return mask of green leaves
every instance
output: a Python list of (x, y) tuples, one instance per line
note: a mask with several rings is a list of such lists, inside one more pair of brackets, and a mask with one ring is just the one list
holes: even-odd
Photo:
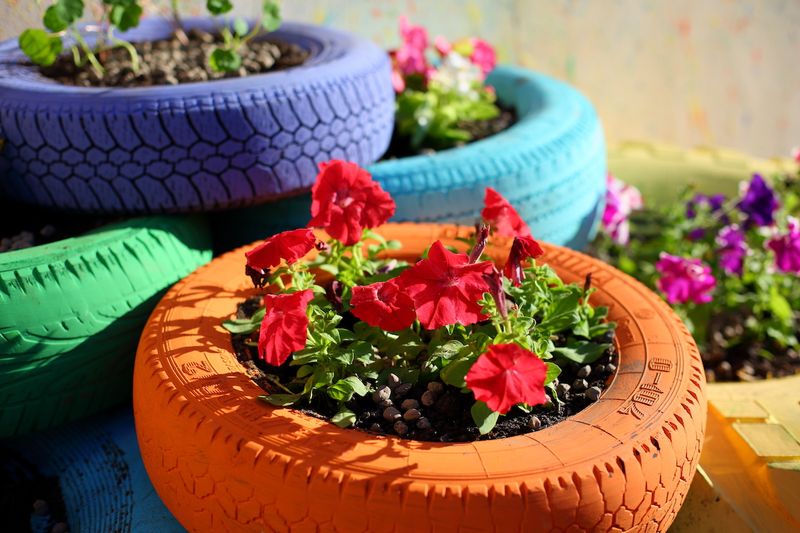
[(264, 29), (269, 32), (277, 30), (280, 26), (282, 21), (281, 18), (279, 3), (274, 0), (264, 0), (262, 7), (262, 15), (261, 24)]
[(26, 29), (20, 36), (18, 42), (21, 50), (35, 63), (39, 65), (46, 66), (51, 65), (56, 60), (62, 49), (62, 42), (60, 37), (54, 36), (40, 29)]
[(484, 435), (490, 432), (496, 425), (500, 415), (492, 410), (483, 401), (476, 401), (472, 406), (470, 410), (471, 415), (481, 435)]
[(229, 12), (234, 8), (230, 0), (207, 0), (206, 5), (207, 10), (213, 15), (217, 16), (222, 15)]
[(331, 418), (331, 422), (342, 428), (349, 427), (355, 424), (357, 419), (355, 413), (354, 413), (346, 407), (342, 406), (338, 412)]
[(238, 70), (241, 66), (242, 58), (236, 51), (228, 49), (216, 48), (209, 57), (209, 64), (212, 69), (217, 72), (229, 72)]
[(499, 115), (500, 111), (494, 102), (494, 96), (480, 86), (473, 93), (465, 94), (434, 83), (425, 88), (409, 88), (398, 95), (396, 101), (396, 120), (398, 132), (409, 139), (409, 144), (416, 149), (427, 147), (443, 149), (471, 140), (470, 132), (462, 127), (464, 123), (488, 120)]
[(302, 398), (302, 394), (271, 394), (259, 396), (259, 400), (263, 401), (277, 407), (286, 407), (294, 404)]
[(61, 32), (75, 22), (80, 19), (83, 14), (84, 8), (83, 0), (56, 0), (45, 12), (43, 20), (45, 27), (52, 32)]
[(125, 31), (138, 26), (143, 10), (136, 0), (104, 0), (104, 3), (110, 6), (109, 21), (121, 31)]
[(607, 349), (612, 346), (609, 344), (601, 344), (582, 340), (571, 342), (565, 347), (556, 347), (553, 351), (554, 356), (562, 357), (578, 364), (589, 364), (600, 358)]
[(340, 380), (327, 389), (328, 396), (337, 401), (346, 402), (350, 400), (354, 395), (363, 396), (367, 394), (369, 390), (365, 384), (356, 376), (350, 376)]

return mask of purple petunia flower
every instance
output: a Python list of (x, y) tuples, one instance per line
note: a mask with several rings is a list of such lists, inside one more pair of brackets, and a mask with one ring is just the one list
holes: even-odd
[(787, 233), (782, 235), (776, 235), (767, 242), (767, 247), (773, 251), (775, 255), (775, 267), (782, 272), (800, 275), (800, 221), (796, 218), (792, 217), (788, 217), (788, 224)]
[(657, 286), (664, 294), (670, 304), (691, 302), (698, 303), (709, 303), (712, 299), (711, 294), (716, 285), (716, 280), (711, 272), (711, 268), (698, 259), (679, 257), (662, 252), (655, 266), (657, 270), (661, 275), (657, 282)]
[(723, 271), (730, 274), (741, 276), (743, 271), (744, 259), (748, 252), (747, 246), (745, 242), (745, 234), (737, 225), (733, 224), (722, 228), (717, 236), (716, 241), (719, 247), (719, 264)]
[(747, 216), (746, 225), (769, 226), (774, 224), (774, 213), (778, 209), (779, 205), (777, 197), (775, 193), (766, 182), (761, 175), (755, 173), (749, 183), (743, 182), (740, 186), (740, 193), (741, 199), (738, 205), (739, 210)]
[(608, 173), (607, 182), (606, 204), (602, 219), (603, 226), (614, 242), (624, 245), (629, 241), (629, 225), (628, 218), (632, 211), (641, 208), (643, 204), (641, 194), (637, 188), (626, 184)]
[(717, 194), (710, 196), (701, 193), (697, 193), (686, 205), (686, 217), (692, 219), (696, 217), (698, 208), (702, 205), (707, 205), (712, 213), (715, 213), (721, 210), (726, 200), (726, 196), (723, 194)]

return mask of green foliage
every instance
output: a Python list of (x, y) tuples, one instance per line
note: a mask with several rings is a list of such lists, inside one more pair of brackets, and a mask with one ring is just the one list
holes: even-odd
[(467, 94), (432, 82), (426, 90), (418, 90), (408, 89), (398, 95), (396, 103), (396, 125), (398, 133), (409, 140), (411, 147), (415, 149), (426, 147), (437, 149), (445, 149), (471, 140), (471, 134), (463, 127), (464, 123), (486, 120), (499, 116), (499, 109), (495, 104), (494, 94), (486, 90), (476, 83), (475, 90)]
[[(278, 2), (274, 0), (262, 0), (262, 14), (260, 22), (251, 29), (246, 20), (239, 18), (234, 19), (230, 29), (226, 24), (220, 31), (224, 41), (223, 45), (214, 49), (209, 58), (209, 65), (216, 72), (235, 72), (241, 67), (242, 59), (238, 51), (243, 45), (259, 35), (262, 29), (269, 32), (273, 31), (279, 28), (281, 24), (280, 8)], [(206, 6), (208, 11), (215, 16), (226, 14), (233, 10), (233, 4), (228, 0), (207, 0)]]
[(45, 10), (42, 21), (44, 26), (50, 33), (36, 29), (25, 30), (19, 38), (20, 49), (35, 63), (44, 66), (51, 65), (63, 49), (62, 34), (66, 35), (71, 41), (70, 47), (75, 62), (80, 67), (88, 61), (98, 75), (102, 75), (103, 68), (96, 54), (103, 51), (109, 42), (114, 46), (123, 46), (131, 56), (133, 70), (138, 71), (139, 58), (132, 45), (112, 35), (115, 29), (124, 31), (138, 26), (142, 13), (142, 8), (137, 0), (101, 0), (106, 9), (108, 29), (104, 32), (97, 29), (97, 43), (94, 48), (90, 47), (83, 36), (83, 30), (79, 30), (76, 25), (84, 13), (84, 0), (56, 0)]
[(235, 71), (240, 68), (242, 60), (241, 56), (233, 50), (221, 48), (214, 49), (209, 58), (209, 64), (213, 70), (218, 72), (231, 71)]
[(233, 9), (233, 4), (228, 0), (207, 0), (206, 5), (207, 10), (213, 15), (217, 16), (225, 14), (229, 12)]
[(136, 0), (104, 0), (104, 3), (110, 7), (109, 16), (110, 23), (115, 26), (121, 31), (125, 31), (138, 26), (143, 10)]
[(27, 29), (20, 35), (18, 43), (21, 49), (34, 63), (44, 66), (50, 65), (56, 60), (62, 49), (62, 42), (60, 37), (54, 36), (40, 29)]
[[(305, 347), (294, 353), (286, 364), (296, 369), (290, 379), (267, 376), (276, 385), (275, 392), (264, 397), (264, 401), (279, 406), (303, 404), (315, 400), (335, 404), (337, 412), (334, 422), (344, 427), (355, 422), (351, 402), (372, 392), (386, 381), (389, 372), (399, 376), (404, 383), (429, 382), (437, 379), (470, 394), (464, 379), (474, 363), (492, 344), (515, 343), (531, 350), (546, 362), (547, 370), (544, 384), (550, 391), (564, 364), (571, 362), (589, 363), (610, 347), (603, 336), (615, 326), (606, 322), (607, 308), (590, 306), (591, 288), (562, 282), (549, 266), (535, 264), (527, 268), (520, 287), (514, 287), (506, 279), (504, 289), (511, 303), (506, 316), (501, 316), (492, 297), (487, 292), (481, 301), (487, 321), (468, 326), (452, 325), (427, 332), (417, 323), (402, 331), (389, 332), (354, 319), (348, 314), (351, 287), (396, 278), (408, 265), (385, 258), (383, 252), (400, 247), (399, 243), (387, 240), (370, 230), (366, 230), (360, 242), (350, 247), (331, 239), (326, 251), (320, 252), (314, 260), (275, 269), (266, 282), (282, 291), (313, 289), (316, 294), (307, 307), (309, 322)], [(256, 336), (265, 313), (263, 307), (249, 318), (227, 320), (223, 324), (231, 333)], [(476, 402), (471, 411), (474, 421), (482, 433), (490, 431), (500, 418), (482, 402)], [(334, 305), (312, 274), (312, 269), (335, 278), (342, 289), (340, 302)], [(557, 347), (552, 339), (563, 338)]]

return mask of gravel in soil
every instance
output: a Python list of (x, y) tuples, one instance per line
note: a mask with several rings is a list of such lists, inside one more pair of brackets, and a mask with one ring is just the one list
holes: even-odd
[[(514, 108), (500, 106), (501, 114), (491, 119), (480, 121), (463, 121), (459, 123), (458, 127), (467, 131), (473, 136), (469, 142), (458, 143), (457, 147), (489, 137), (511, 127), (518, 120)], [(415, 149), (409, 145), (407, 137), (400, 136), (395, 129), (389, 147), (382, 160), (387, 160), (420, 155), (432, 155), (438, 151), (432, 148)]]
[[(560, 402), (534, 406), (529, 414), (516, 407), (500, 418), (494, 429), (486, 435), (480, 434), (471, 417), (470, 410), (475, 396), (438, 381), (423, 383), (404, 383), (397, 375), (390, 373), (386, 384), (381, 386), (370, 396), (356, 397), (346, 404), (357, 416), (356, 428), (373, 433), (391, 435), (414, 440), (446, 442), (463, 442), (511, 437), (547, 428), (579, 412), (598, 400), (616, 372), (617, 354), (613, 348), (592, 364), (585, 365), (569, 364), (563, 367), (556, 386)], [(237, 358), (250, 378), (268, 393), (275, 389), (268, 375), (281, 381), (288, 380), (296, 369), (286, 364), (280, 367), (271, 366), (258, 358), (256, 348), (247, 343), (249, 336), (232, 334), (232, 342)], [(337, 412), (338, 404), (318, 394), (311, 404), (297, 406), (298, 410), (308, 415), (328, 420)], [(251, 317), (261, 304), (261, 297), (253, 297), (238, 305), (237, 318)], [(613, 331), (603, 341), (613, 342)]]
[(237, 50), (242, 57), (241, 67), (235, 72), (215, 72), (209, 67), (208, 60), (214, 48), (222, 42), (221, 36), (194, 29), (187, 32), (188, 44), (183, 44), (175, 35), (165, 40), (136, 42), (132, 43), (140, 58), (140, 69), (138, 73), (134, 71), (130, 56), (125, 48), (119, 47), (100, 53), (100, 59), (106, 71), (101, 77), (87, 64), (77, 67), (70, 54), (62, 54), (53, 65), (40, 69), (43, 74), (63, 84), (86, 87), (117, 87), (122, 88), (170, 85), (239, 77), (281, 70), (301, 65), (308, 57), (309, 53), (297, 45), (269, 38), (252, 40)]
[(0, 449), (0, 519), (5, 531), (26, 531), (64, 533), (68, 530), (66, 522), (66, 512), (57, 477), (44, 476), (32, 465), (10, 449)]
[[(776, 344), (764, 345), (753, 339), (746, 339), (744, 324), (751, 317), (747, 311), (712, 317), (708, 325), (708, 339), (702, 356), (708, 382), (751, 381), (790, 376), (800, 372), (800, 353), (793, 349), (780, 346)], [(800, 335), (800, 323), (796, 334)], [(766, 358), (764, 354), (771, 354)]]
[(77, 236), (104, 225), (121, 220), (119, 217), (101, 217), (90, 215), (85, 215), (61, 213), (47, 209), (17, 203), (5, 202), (0, 202), (0, 210), (3, 214), (0, 224), (0, 253), (33, 247)]

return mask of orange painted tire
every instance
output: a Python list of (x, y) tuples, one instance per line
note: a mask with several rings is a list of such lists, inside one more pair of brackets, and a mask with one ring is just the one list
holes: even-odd
[[(408, 441), (339, 427), (293, 410), (271, 408), (255, 398), (264, 392), (247, 377), (232, 352), (229, 334), (219, 325), (252, 290), (243, 273), (242, 249), (221, 257), (175, 286), (158, 305), (141, 338), (134, 375), (134, 411), (143, 460), (157, 492), (184, 527), (194, 532), (221, 531), (539, 531), (622, 530), (665, 531), (685, 498), (700, 455), (706, 416), (704, 375), (696, 345), (679, 319), (660, 298), (627, 275), (579, 253), (548, 244), (544, 258), (566, 281), (580, 281), (591, 271), (598, 290), (592, 302), (610, 306), (610, 318), (618, 323), (619, 371), (598, 402), (560, 424), (535, 433), (500, 440), (453, 444)], [(436, 238), (457, 246), (456, 236), (470, 231), (449, 226), (403, 224), (381, 227), (381, 234), (404, 242), (403, 258), (412, 259)], [(507, 243), (491, 251), (504, 257)]]

